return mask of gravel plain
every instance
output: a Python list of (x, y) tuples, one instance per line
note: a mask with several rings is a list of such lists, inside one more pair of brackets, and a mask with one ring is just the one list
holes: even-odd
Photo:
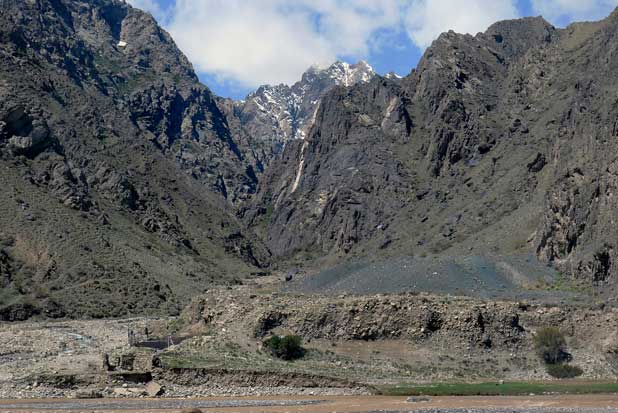
[(362, 396), (316, 396), (312, 397), (288, 396), (257, 398), (229, 397), (230, 398), (160, 399), (106, 399), (84, 400), (59, 399), (19, 400), (0, 400), (0, 412), (5, 413), (63, 412), (70, 411), (106, 413), (119, 412), (179, 412), (199, 409), (204, 412), (273, 413), (325, 413), (329, 412), (350, 413), (585, 413), (618, 413), (618, 395), (584, 395), (582, 396), (534, 396), (512, 397), (439, 397), (417, 402), (410, 402), (404, 397)]
[(592, 409), (570, 408), (510, 408), (488, 409), (437, 409), (431, 408), (429, 409), (408, 410), (396, 411), (390, 411), (380, 410), (372, 412), (361, 412), (364, 413), (618, 413), (618, 409), (612, 408), (596, 408)]
[(208, 409), (234, 408), (243, 407), (252, 408), (275, 407), (287, 407), (313, 405), (324, 402), (320, 400), (262, 400), (222, 399), (216, 400), (182, 399), (95, 399), (93, 400), (60, 400), (56, 401), (44, 400), (34, 400), (4, 404), (0, 402), (0, 411), (11, 411), (11, 409), (22, 411), (39, 411), (43, 410), (54, 411), (66, 411), (86, 409), (90, 411), (147, 410)]

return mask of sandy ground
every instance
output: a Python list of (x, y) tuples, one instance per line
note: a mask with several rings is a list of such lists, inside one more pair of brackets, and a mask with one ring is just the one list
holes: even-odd
[(76, 400), (61, 399), (19, 400), (0, 400), (0, 413), (74, 411), (103, 412), (179, 412), (187, 408), (198, 407), (205, 412), (244, 412), (267, 413), (299, 412), (315, 413), (338, 412), (348, 413), (357, 412), (374, 412), (379, 411), (396, 412), (425, 410), (445, 412), (462, 409), (471, 409), (477, 411), (491, 411), (495, 409), (517, 409), (517, 411), (552, 412), (556, 410), (565, 411), (618, 412), (618, 395), (602, 395), (562, 396), (491, 397), (446, 397), (432, 398), (429, 402), (411, 403), (404, 397), (361, 396), (357, 397), (280, 397), (258, 398), (216, 398), (194, 399), (120, 399)]
[(100, 367), (102, 354), (127, 345), (127, 330), (142, 331), (147, 324), (151, 328), (156, 323), (165, 323), (165, 319), (132, 318), (120, 320), (93, 320), (81, 321), (77, 320), (12, 323), (0, 323), (0, 397), (12, 397), (3, 394), (3, 390), (12, 383), (32, 375), (54, 372), (63, 373), (88, 373)]

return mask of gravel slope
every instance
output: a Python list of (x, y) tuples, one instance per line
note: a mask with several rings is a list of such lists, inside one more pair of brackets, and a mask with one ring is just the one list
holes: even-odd
[(510, 256), (418, 257), (402, 257), (380, 261), (354, 261), (334, 266), (311, 276), (296, 279), (285, 288), (291, 292), (330, 294), (365, 294), (396, 293), (410, 291), (473, 297), (485, 299), (534, 300), (557, 303), (563, 300), (584, 299), (583, 295), (570, 291), (548, 291), (545, 287), (559, 283), (561, 278), (556, 270), (540, 262), (532, 255)]

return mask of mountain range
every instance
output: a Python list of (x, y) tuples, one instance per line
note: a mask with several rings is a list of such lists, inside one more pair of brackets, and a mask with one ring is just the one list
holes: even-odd
[(559, 30), (540, 17), (500, 22), (475, 36), (445, 32), (434, 42), (409, 76), (379, 76), (364, 62), (353, 65), (338, 62), (327, 68), (311, 67), (295, 85), (262, 86), (241, 102), (218, 97), (199, 81), (189, 61), (151, 16), (118, 0), (4, 0), (0, 17), (0, 285), (0, 319), (22, 319), (38, 314), (54, 317), (102, 317), (149, 313), (176, 313), (188, 298), (218, 283), (237, 283), (268, 270), (300, 265), (312, 268), (369, 257), (386, 260), (393, 257), (528, 256), (610, 294), (615, 289), (617, 157), (618, 123), (617, 75), (618, 59), (618, 11), (600, 22), (578, 23)]

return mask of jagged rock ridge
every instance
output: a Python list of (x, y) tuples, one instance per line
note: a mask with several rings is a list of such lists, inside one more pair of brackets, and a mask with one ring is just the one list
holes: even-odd
[(360, 256), (503, 254), (533, 254), (571, 276), (606, 285), (615, 284), (616, 239), (613, 213), (617, 104), (616, 81), (618, 11), (602, 21), (572, 25), (559, 30), (539, 17), (500, 22), (477, 36), (444, 33), (431, 45), (414, 71), (403, 79), (376, 77), (368, 83), (346, 88), (335, 88), (322, 99), (313, 127), (304, 141), (290, 143), (266, 173), (252, 207), (243, 212), (246, 220), (262, 232), (272, 253), (279, 258), (329, 255), (341, 258)]

